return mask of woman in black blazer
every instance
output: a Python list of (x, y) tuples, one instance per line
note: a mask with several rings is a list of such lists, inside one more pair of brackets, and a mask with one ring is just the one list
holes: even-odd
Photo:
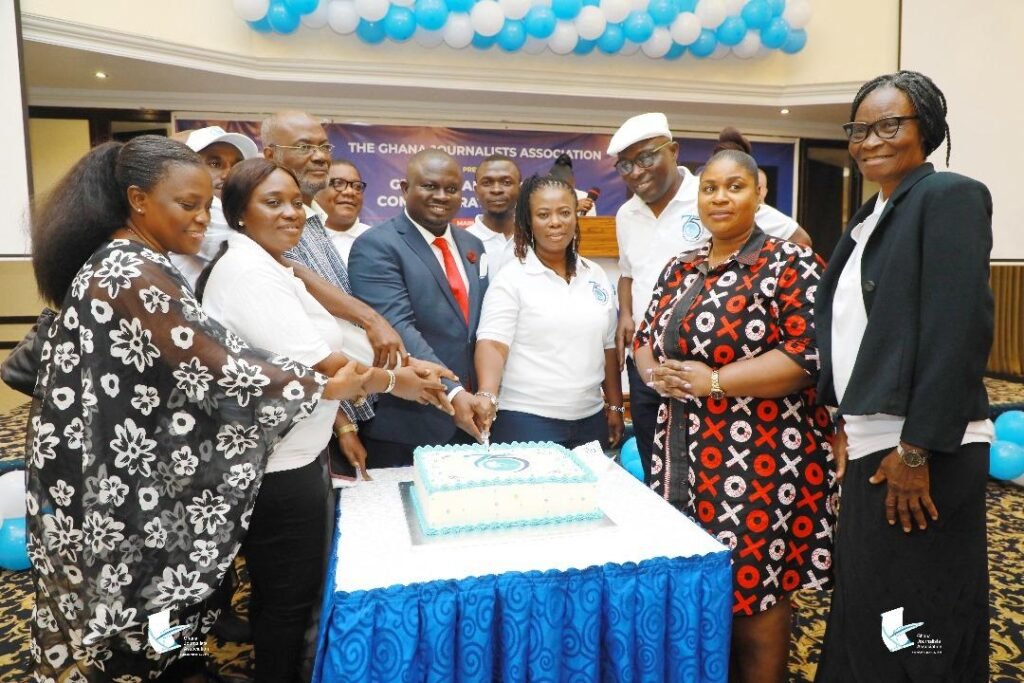
[(985, 494), (989, 444), (993, 437), (983, 376), (993, 334), (993, 304), (988, 282), (992, 203), (985, 185), (955, 173), (937, 173), (925, 160), (948, 136), (945, 97), (929, 78), (917, 72), (902, 71), (877, 78), (862, 86), (852, 105), (852, 122), (844, 125), (851, 153), (864, 177), (879, 184), (882, 192), (859, 210), (838, 244), (819, 286), (815, 323), (821, 355), (819, 399), (840, 409), (835, 452), (843, 484), (834, 554), (835, 588), (817, 681), (988, 681), (988, 593)]

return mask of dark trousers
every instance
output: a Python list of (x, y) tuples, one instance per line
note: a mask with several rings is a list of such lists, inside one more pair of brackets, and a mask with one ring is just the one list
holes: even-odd
[(420, 446), (433, 445), (448, 445), (471, 444), (476, 442), (467, 432), (457, 428), (455, 434), (444, 444), (409, 444), (375, 439), (361, 434), (360, 436), (367, 453), (367, 468), (387, 468), (411, 466), (413, 462), (413, 454), (415, 449)]
[(628, 356), (626, 363), (629, 386), (630, 409), (635, 437), (644, 475), (644, 482), (650, 485), (653, 443), (658, 411), (662, 401), (661, 397), (643, 381), (632, 358)]
[(491, 442), (496, 443), (527, 442), (532, 441), (553, 442), (570, 449), (597, 440), (603, 448), (607, 446), (608, 427), (603, 408), (591, 416), (577, 420), (564, 420), (544, 417), (524, 412), (500, 410), (491, 428)]
[(259, 683), (292, 683), (297, 680), (303, 648), (304, 635), (322, 584), (325, 547), (325, 506), (328, 492), (320, 460), (316, 460), (305, 467), (265, 475), (257, 499), (243, 547), (252, 584), (254, 611), (251, 616), (255, 654), (255, 680)]

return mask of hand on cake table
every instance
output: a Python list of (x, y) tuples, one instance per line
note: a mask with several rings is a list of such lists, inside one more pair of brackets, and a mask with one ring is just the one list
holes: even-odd
[(487, 398), (471, 394), (463, 389), (452, 400), (456, 426), (468, 433), (478, 442), (482, 442), (481, 425), (486, 424), (489, 432), (490, 420), (486, 419), (491, 409), (491, 403)]

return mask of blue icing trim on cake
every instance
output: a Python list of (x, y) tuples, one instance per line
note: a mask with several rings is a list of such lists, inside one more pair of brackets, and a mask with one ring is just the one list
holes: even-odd
[[(414, 457), (420, 481), (428, 493), (455, 491), (474, 488), (530, 484), (546, 484), (557, 483), (572, 484), (597, 482), (597, 477), (577, 454), (552, 442), (514, 442), (510, 444), (492, 444), (488, 453), (480, 444), (432, 446), (422, 446), (415, 449)], [(431, 479), (425, 461), (432, 454), (458, 454), (475, 455), (482, 459), (501, 459), (504, 452), (519, 450), (532, 451), (543, 449), (558, 451), (578, 471), (576, 475), (558, 476), (528, 475), (514, 476), (500, 475), (485, 479), (448, 484), (436, 482)], [(513, 456), (507, 456), (512, 459), (521, 460)], [(498, 470), (507, 472), (512, 470)]]
[(554, 516), (506, 522), (496, 522), (446, 527), (431, 527), (427, 522), (421, 508), (416, 490), (414, 486), (408, 491), (421, 531), (428, 536), (443, 536), (485, 531), (495, 531), (528, 528), (577, 522), (594, 521), (601, 519), (604, 514), (599, 510), (589, 513), (573, 515)]

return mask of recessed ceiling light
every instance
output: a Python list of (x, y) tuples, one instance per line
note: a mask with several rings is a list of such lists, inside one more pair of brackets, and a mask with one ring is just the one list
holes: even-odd
[(784, 108), (780, 109), (780, 114), (784, 115), (788, 115), (790, 112), (791, 111), (787, 108)]
[(94, 74), (97, 79), (103, 80), (108, 78), (108, 74), (102, 71), (98, 71)]

